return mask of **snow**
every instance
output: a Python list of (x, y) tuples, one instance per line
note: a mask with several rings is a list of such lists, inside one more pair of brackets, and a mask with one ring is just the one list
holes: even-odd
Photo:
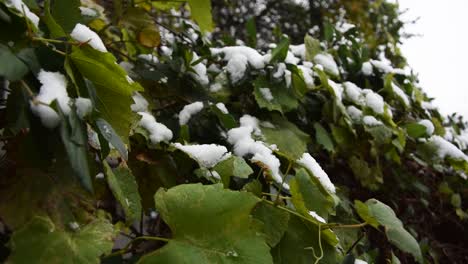
[(42, 85), (38, 94), (32, 102), (30, 103), (32, 112), (37, 116), (39, 116), (44, 126), (51, 129), (56, 127), (60, 120), (59, 116), (49, 105), (52, 101), (57, 100), (58, 104), (65, 115), (69, 115), (70, 109), (69, 103), (70, 99), (66, 90), (67, 84), (67, 80), (65, 76), (58, 72), (49, 72), (41, 70), (38, 75), (38, 79)]
[(286, 69), (286, 64), (284, 63), (278, 63), (277, 66), (277, 70), (274, 74), (273, 72), (273, 77), (278, 79), (282, 77), (283, 76)]
[(358, 87), (358, 86), (351, 82), (346, 82), (342, 85), (344, 85), (345, 93), (346, 98), (350, 101), (354, 103), (359, 105), (363, 105), (364, 103), (362, 96), (362, 89)]
[(198, 162), (200, 166), (206, 168), (210, 168), (214, 167), (217, 163), (230, 157), (231, 153), (226, 150), (228, 149), (224, 146), (213, 144), (191, 145), (183, 145), (179, 143), (174, 143), (173, 146), (189, 155), (191, 157)]
[(363, 91), (365, 94), (365, 101), (367, 106), (372, 109), (375, 113), (382, 114), (384, 113), (384, 101), (382, 97), (378, 94), (368, 89), (364, 89)]
[(304, 153), (301, 158), (296, 162), (301, 165), (312, 173), (313, 176), (317, 178), (322, 185), (327, 191), (331, 193), (335, 193), (336, 189), (326, 173), (316, 161), (309, 153)]
[(300, 61), (300, 59), (294, 56), (295, 55), (291, 52), (289, 51), (288, 50), (287, 55), (285, 59), (285, 63), (287, 63), (297, 65)]
[(92, 109), (92, 103), (90, 99), (86, 98), (79, 97), (75, 99), (75, 104), (77, 111), (78, 116), (82, 119), (86, 116), (91, 113)]
[(290, 71), (286, 69), (284, 73), (285, 83), (286, 81), (286, 86), (287, 88), (291, 87), (292, 78), (292, 74), (291, 71)]
[(313, 71), (308, 67), (302, 65), (298, 65), (299, 70), (302, 72), (302, 75), (306, 84), (307, 88), (311, 89), (312, 88), (314, 87)]
[(138, 112), (138, 114), (142, 116), (141, 120), (139, 121), (139, 125), (149, 132), (149, 138), (152, 144), (157, 144), (164, 141), (164, 142), (168, 142), (172, 139), (173, 135), (172, 131), (165, 126), (164, 124), (158, 123), (152, 115), (148, 113), (144, 112)]
[(141, 59), (145, 60), (151, 63), (157, 63), (159, 61), (158, 57), (152, 54), (139, 54), (137, 57)]
[(355, 259), (354, 264), (367, 264), (369, 263), (365, 261), (360, 259)]
[(425, 119), (418, 121), (418, 124), (422, 125), (426, 127), (426, 134), (429, 136), (431, 136), (433, 133), (435, 129), (433, 123), (429, 120)]
[(426, 110), (437, 110), (437, 107), (430, 102), (423, 101), (421, 104), (421, 107)]
[(78, 23), (79, 24), (76, 24), (73, 30), (70, 35), (73, 39), (79, 42), (83, 43), (87, 43), (92, 47), (97, 50), (103, 52), (107, 52), (107, 50), (105, 46), (100, 37), (96, 33), (86, 26), (82, 24)]
[(8, 8), (12, 8), (16, 9), (19, 13), (24, 14), (37, 29), (40, 20), (39, 17), (35, 14), (31, 12), (27, 5), (22, 2), (24, 1), (18, 0), (6, 0), (5, 3), (5, 4)]
[(97, 11), (94, 10), (94, 9), (87, 7), (81, 7), (83, 6), (79, 7), (80, 11), (81, 11), (81, 15), (86, 16), (94, 17), (98, 15)]
[(325, 219), (323, 218), (314, 211), (309, 211), (309, 215), (311, 216), (316, 220), (322, 223), (326, 223)]
[(355, 28), (355, 25), (345, 22), (344, 22), (340, 24), (335, 27), (337, 31), (341, 32), (339, 33), (344, 33), (353, 28)]
[(335, 76), (339, 76), (339, 72), (338, 67), (331, 54), (326, 53), (320, 53), (322, 54), (317, 54), (313, 59), (314, 62), (320, 65), (322, 65), (325, 71)]
[(370, 60), (370, 63), (381, 72), (385, 73), (389, 73), (393, 71), (393, 67), (391, 66), (389, 62), (385, 61), (375, 60)]
[(247, 68), (248, 60), (248, 58), (241, 54), (237, 54), (232, 56), (232, 57), (228, 62), (225, 68), (227, 72), (228, 72), (232, 82), (235, 83), (239, 82), (243, 77)]
[(211, 83), (209, 90), (214, 93), (220, 91), (222, 89), (222, 85), (219, 83), (213, 83), (212, 85)]
[(365, 76), (369, 76), (373, 74), (373, 67), (371, 63), (372, 62), (364, 62), (362, 65), (361, 71)]
[(408, 106), (410, 105), (410, 102), (408, 97), (404, 91), (393, 82), (392, 81), (391, 86), (392, 88), (394, 93), (398, 96), (405, 105)]
[(365, 125), (370, 126), (374, 126), (383, 125), (383, 123), (382, 122), (378, 120), (373, 116), (372, 116), (367, 115), (363, 117), (363, 121)]
[(223, 104), (225, 103), (220, 102), (216, 104), (216, 106), (221, 112), (225, 114), (229, 114), (229, 112), (225, 105)]
[(210, 48), (212, 55), (217, 55), (223, 52), (225, 61), (230, 61), (234, 57), (238, 57), (242, 56), (245, 57), (249, 64), (256, 69), (261, 69), (265, 67), (264, 57), (254, 49), (244, 46), (227, 46), (229, 47), (217, 48)]
[(96, 177), (94, 178), (99, 179), (104, 179), (105, 175), (104, 177), (104, 173), (100, 172), (94, 176)]
[(270, 89), (268, 88), (259, 88), (260, 91), (263, 97), (268, 101), (272, 101), (274, 98), (272, 94)]
[(336, 100), (341, 102), (342, 101), (342, 97), (343, 93), (344, 90), (342, 85), (335, 82), (331, 80), (328, 80), (328, 83), (329, 85), (333, 90)]
[(346, 109), (347, 112), (351, 118), (355, 121), (360, 121), (363, 115), (362, 111), (354, 106), (348, 106)]
[(134, 112), (146, 112), (148, 109), (149, 104), (145, 98), (138, 92), (134, 92), (132, 96), (133, 100), (134, 100), (134, 104), (131, 105), (131, 110)]
[[(209, 80), (207, 74), (207, 70), (206, 66), (203, 61), (201, 61), (195, 65), (193, 65), (191, 66), (195, 73), (191, 72), (190, 74), (202, 85), (207, 85), (209, 84)], [(199, 56), (194, 52), (193, 51), (193, 55), (191, 63), (193, 63), (198, 60), (199, 60)]]
[[(261, 131), (258, 126), (258, 119), (248, 115), (244, 115), (240, 120), (240, 126), (232, 129), (228, 131), (228, 142), (234, 146), (234, 153), (238, 156), (244, 156), (250, 154), (254, 156), (251, 159), (252, 162), (259, 162), (264, 168), (268, 170), (274, 181), (279, 184), (283, 184), (283, 179), (280, 173), (280, 162), (278, 158), (274, 156), (272, 150), (263, 142), (254, 140), (252, 137), (252, 133), (259, 136), (261, 135)], [(284, 182), (283, 187), (289, 190), (289, 186)]]
[(294, 55), (302, 59), (303, 60), (305, 60), (306, 55), (306, 51), (305, 44), (302, 44), (298, 45), (289, 45), (289, 48)]
[(203, 108), (204, 107), (202, 102), (198, 101), (184, 106), (182, 110), (180, 111), (179, 116), (179, 123), (181, 126), (187, 124), (192, 116), (200, 112)]
[(468, 156), (467, 156), (458, 148), (457, 147), (440, 136), (434, 135), (429, 140), (429, 141), (433, 146), (437, 147), (437, 153), (439, 157), (439, 158), (443, 159), (447, 157), (459, 160), (463, 160), (468, 162)]

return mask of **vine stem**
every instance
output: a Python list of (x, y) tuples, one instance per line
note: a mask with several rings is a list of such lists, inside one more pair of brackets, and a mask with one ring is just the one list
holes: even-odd
[(131, 241), (123, 248), (119, 250), (105, 256), (105, 258), (111, 257), (119, 255), (125, 254), (130, 248), (132, 244), (139, 240), (149, 240), (166, 242), (166, 243), (170, 241), (170, 239), (161, 237), (151, 236), (141, 236), (137, 237)]

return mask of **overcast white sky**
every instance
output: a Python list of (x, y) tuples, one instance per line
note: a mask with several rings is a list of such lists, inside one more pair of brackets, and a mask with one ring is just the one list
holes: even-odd
[(420, 84), (429, 96), (435, 98), (435, 104), (445, 115), (456, 111), (468, 118), (468, 64), (468, 0), (446, 0), (442, 1), (430, 0), (399, 0), (400, 7), (403, 9), (410, 8), (403, 18), (407, 19), (421, 17), (416, 25), (407, 28), (409, 32), (422, 34), (422, 36), (413, 38), (405, 41), (402, 47), (403, 52), (412, 68), (419, 73)]

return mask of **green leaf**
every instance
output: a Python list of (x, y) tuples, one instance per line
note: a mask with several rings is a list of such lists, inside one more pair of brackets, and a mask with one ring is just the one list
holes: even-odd
[(119, 202), (123, 209), (126, 217), (127, 223), (131, 223), (134, 221), (138, 221), (140, 220), (142, 208), (141, 203), (141, 198), (138, 190), (138, 186), (134, 177), (132, 173), (129, 168), (125, 165), (119, 165), (119, 167), (114, 170), (110, 167), (106, 161), (103, 162), (106, 175), (107, 182), (114, 196)]
[(65, 32), (69, 33), (72, 31), (76, 24), (80, 22), (81, 17), (81, 13), (79, 8), (81, 4), (80, 0), (69, 0), (65, 1), (57, 0), (53, 0), (50, 7), (50, 11), (52, 16), (56, 23), (62, 27)]
[(213, 24), (211, 12), (211, 1), (209, 0), (188, 0), (189, 6), (190, 4), (191, 15), (192, 19), (196, 21), (199, 26), (202, 33), (204, 33), (207, 31), (212, 31), (213, 27)]
[(394, 245), (403, 251), (411, 254), (419, 263), (423, 262), (422, 252), (417, 241), (409, 232), (405, 230), (401, 221), (397, 217), (392, 209), (385, 204), (375, 199), (370, 199), (366, 201), (365, 206), (368, 206), (366, 211), (363, 203), (355, 202), (359, 216), (376, 228), (375, 222), (384, 227), (388, 240)]
[(321, 52), (320, 41), (314, 38), (309, 35), (306, 35), (304, 39), (305, 46), (306, 52), (306, 60), (309, 61), (313, 61), (313, 58), (318, 54)]
[(241, 178), (246, 178), (254, 172), (249, 165), (245, 161), (243, 158), (234, 155), (220, 162), (213, 168), (221, 177), (223, 184), (226, 188), (229, 187), (230, 177), (234, 176)]
[[(100, 133), (105, 140), (110, 143), (118, 150), (122, 158), (126, 161), (128, 160), (128, 153), (127, 149), (125, 145), (121, 139), (117, 134), (110, 124), (102, 118), (98, 118), (95, 123)], [(106, 144), (103, 141), (102, 144)]]
[(265, 124), (261, 124), (261, 131), (265, 138), (265, 142), (271, 144), (275, 144), (278, 148), (278, 153), (288, 158), (289, 160), (294, 161), (301, 157), (303, 153), (307, 151), (307, 144), (311, 141), (310, 136), (302, 131), (295, 125), (284, 118), (277, 116), (275, 116), (272, 121), (273, 127)]
[(368, 206), (364, 203), (358, 200), (355, 200), (354, 202), (354, 206), (356, 211), (361, 218), (367, 223), (375, 228), (378, 228), (379, 224), (378, 222), (370, 213)]
[(404, 126), (408, 135), (413, 138), (417, 138), (425, 136), (427, 132), (426, 132), (427, 130), (425, 126), (417, 123), (411, 123)]
[(259, 230), (252, 220), (250, 213), (259, 200), (250, 193), (225, 190), (221, 184), (205, 186), (198, 184), (186, 184), (177, 186), (171, 189), (158, 191), (155, 196), (156, 207), (163, 219), (169, 226), (172, 231), (173, 236), (167, 245), (149, 254), (142, 257), (138, 263), (188, 263), (208, 264), (213, 263), (250, 263), (255, 264), (272, 263), (269, 248), (264, 239), (256, 234)]
[(0, 76), (4, 76), (8, 81), (14, 81), (22, 79), (24, 75), (28, 73), (29, 69), (27, 65), (12, 52), (8, 46), (0, 44)]
[(332, 140), (329, 135), (329, 134), (322, 125), (318, 123), (314, 123), (315, 132), (315, 136), (317, 143), (318, 143), (324, 147), (328, 152), (334, 152), (334, 146)]
[(84, 124), (82, 122), (78, 117), (73, 109), (66, 117), (63, 113), (58, 105), (57, 105), (61, 119), (60, 128), (60, 135), (64, 146), (72, 169), (75, 175), (83, 186), (89, 191), (93, 191), (92, 181), (88, 159), (88, 140)]
[(44, 15), (43, 20), (47, 26), (48, 29), (50, 33), (50, 38), (57, 38), (63, 37), (67, 36), (63, 29), (56, 21), (53, 17), (50, 10), (50, 0), (46, 0), (44, 4)]
[(111, 251), (114, 243), (115, 232), (111, 223), (103, 219), (96, 219), (74, 232), (66, 232), (58, 228), (49, 218), (45, 217), (35, 216), (28, 224), (21, 229), (13, 233), (10, 242), (12, 252), (7, 262), (13, 264), (20, 263), (41, 264), (43, 263), (84, 264), (100, 263), (100, 256)]
[(289, 183), (290, 187), (290, 191), (292, 196), (292, 202), (297, 211), (304, 215), (308, 215), (310, 211), (315, 211), (319, 215), (325, 219), (327, 219), (329, 213), (333, 211), (334, 202), (332, 197), (322, 188), (319, 188), (320, 184), (316, 177), (311, 176), (304, 168), (300, 168), (296, 173), (295, 177)]
[(128, 137), (131, 125), (136, 118), (130, 107), (134, 102), (131, 96), (133, 91), (143, 90), (137, 83), (131, 83), (126, 79), (127, 74), (122, 68), (117, 65), (115, 57), (111, 54), (98, 51), (86, 46), (79, 48), (75, 48), (70, 56), (73, 62), (84, 77), (88, 79), (94, 84), (96, 92), (98, 98), (97, 109), (105, 120), (113, 127), (124, 143), (128, 143)]
[(256, 219), (260, 220), (263, 224), (263, 233), (265, 234), (267, 243), (271, 248), (278, 244), (287, 228), (288, 228), (289, 214), (285, 211), (278, 208), (272, 205), (262, 202), (257, 205), (252, 214)]
[[(282, 113), (290, 111), (298, 107), (298, 101), (292, 92), (292, 89), (287, 88), (281, 83), (274, 83), (268, 82), (264, 76), (259, 76), (254, 82), (254, 89), (253, 93), (255, 97), (257, 103), (260, 108), (265, 108), (271, 111), (275, 110)], [(262, 88), (268, 88), (270, 91), (273, 98), (266, 98), (262, 92)]]
[(271, 55), (270, 63), (281, 62), (283, 62), (285, 59), (287, 55), (289, 47), (289, 38), (283, 36), (282, 38), (276, 47), (272, 50)]
[(252, 18), (248, 19), (245, 25), (245, 29), (246, 28), (248, 42), (250, 47), (255, 48), (257, 44), (257, 30), (256, 26), (255, 17), (250, 17)]
[[(275, 264), (307, 264), (314, 263), (316, 260), (313, 253), (320, 254), (320, 250), (318, 232), (319, 231), (318, 226), (304, 220), (294, 215), (291, 215), (288, 228), (280, 242), (272, 250), (272, 254)], [(323, 257), (319, 263), (324, 264), (334, 264), (338, 263), (337, 256), (337, 251), (334, 246), (332, 246), (325, 242), (322, 237), (321, 241), (323, 252)]]

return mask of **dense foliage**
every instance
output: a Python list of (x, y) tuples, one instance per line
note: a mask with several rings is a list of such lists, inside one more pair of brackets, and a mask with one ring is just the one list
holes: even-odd
[(397, 5), (386, 1), (334, 0), (308, 1), (222, 1), (196, 0), (181, 1), (0, 0), (0, 75), (2, 83), (0, 103), (0, 262), (13, 263), (466, 263), (468, 237), (466, 199), (468, 195), (468, 132), (465, 121), (459, 116), (442, 117), (418, 85), (416, 77), (399, 51), (404, 32)]

